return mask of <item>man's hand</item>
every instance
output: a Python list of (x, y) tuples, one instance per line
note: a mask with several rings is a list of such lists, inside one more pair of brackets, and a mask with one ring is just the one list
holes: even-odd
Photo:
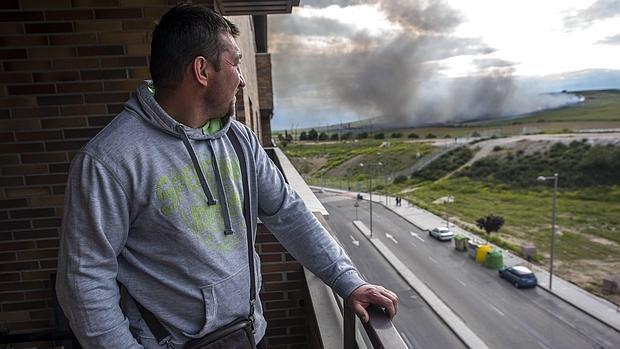
[(372, 304), (385, 308), (391, 321), (396, 314), (399, 300), (397, 295), (381, 286), (369, 284), (367, 284), (358, 288), (352, 292), (347, 301), (348, 304), (364, 323), (368, 322), (369, 316), (365, 308)]

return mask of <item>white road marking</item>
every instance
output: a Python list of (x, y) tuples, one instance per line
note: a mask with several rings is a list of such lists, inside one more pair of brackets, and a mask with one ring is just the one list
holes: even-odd
[(499, 314), (502, 316), (505, 316), (505, 314), (497, 308), (491, 304), (488, 305)]
[(355, 239), (351, 234), (350, 237), (352, 241), (352, 242), (355, 246), (359, 246), (359, 244), (360, 244), (358, 240), (355, 240)]
[(416, 238), (423, 242), (425, 241), (418, 235), (418, 234), (414, 232), (410, 232), (410, 234), (411, 236)]
[(385, 235), (387, 236), (385, 237), (391, 240), (396, 244), (398, 244), (398, 242), (391, 234), (387, 233)]
[(399, 335), (400, 334), (402, 338), (405, 342), (408, 348), (413, 348), (413, 346), (410, 341), (405, 334), (399, 331)]
[(464, 286), (466, 286), (466, 284), (462, 281), (458, 279), (456, 279), (458, 282)]
[(540, 341), (538, 341), (538, 344), (542, 347), (546, 349), (549, 349), (549, 347), (545, 345), (545, 344)]
[(438, 263), (437, 260), (436, 261), (433, 257), (429, 256), (427, 257), (433, 262), (437, 264)]

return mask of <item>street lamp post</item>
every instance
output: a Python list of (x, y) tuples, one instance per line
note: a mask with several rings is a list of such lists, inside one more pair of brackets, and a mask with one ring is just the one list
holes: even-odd
[[(372, 202), (372, 173), (370, 169), (370, 166), (374, 165), (375, 166), (382, 166), (382, 165), (381, 161), (376, 164), (366, 164), (369, 168), (369, 208), (370, 214), (369, 218), (370, 232), (370, 237), (372, 238), (373, 231), (373, 227)], [(364, 163), (360, 163), (360, 167), (365, 167)]]
[(454, 202), (454, 198), (452, 195), (448, 195), (446, 198), (445, 203), (446, 224), (446, 228), (450, 229), (449, 228), (449, 218), (448, 205), (449, 203)]
[(539, 176), (536, 180), (542, 181), (553, 180), (554, 186), (553, 196), (552, 203), (552, 231), (550, 253), (550, 261), (549, 284), (549, 289), (552, 290), (553, 263), (554, 259), (554, 250), (556, 230), (556, 209), (557, 195), (558, 177), (558, 173), (556, 173), (552, 176), (547, 177), (543, 176)]

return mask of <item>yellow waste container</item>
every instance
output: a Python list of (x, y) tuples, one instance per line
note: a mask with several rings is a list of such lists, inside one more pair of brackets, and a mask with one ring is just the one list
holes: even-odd
[(490, 245), (482, 245), (478, 247), (476, 254), (476, 263), (481, 264), (485, 262), (486, 260), (487, 254), (492, 251), (492, 246)]

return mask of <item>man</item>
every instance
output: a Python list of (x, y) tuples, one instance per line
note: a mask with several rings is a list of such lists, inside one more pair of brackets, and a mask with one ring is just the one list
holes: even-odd
[[(258, 216), (290, 253), (345, 298), (364, 322), (369, 319), (364, 307), (372, 303), (386, 308), (390, 317), (395, 316), (398, 299), (394, 293), (379, 286), (366, 284), (360, 277), (343, 250), (334, 241), (285, 182), (281, 174), (267, 156), (253, 133), (234, 119), (236, 90), (246, 85), (239, 67), (241, 53), (234, 39), (240, 32), (232, 23), (208, 9), (191, 5), (179, 5), (165, 14), (153, 32), (150, 72), (154, 83), (144, 82), (117, 117), (76, 155), (72, 163), (65, 198), (65, 207), (56, 286), (59, 300), (81, 345), (90, 348), (160, 348), (151, 328), (143, 320), (137, 304), (149, 310), (170, 334), (170, 343), (178, 348), (191, 339), (202, 337), (249, 313), (250, 276), (243, 204), (249, 202), (253, 235)], [(259, 300), (255, 309), (254, 338), (261, 348), (266, 325)], [(230, 131), (238, 138), (245, 157), (244, 167), (231, 144)], [(259, 257), (254, 253), (257, 289), (260, 285)], [(244, 196), (242, 168), (247, 169), (248, 198)]]

